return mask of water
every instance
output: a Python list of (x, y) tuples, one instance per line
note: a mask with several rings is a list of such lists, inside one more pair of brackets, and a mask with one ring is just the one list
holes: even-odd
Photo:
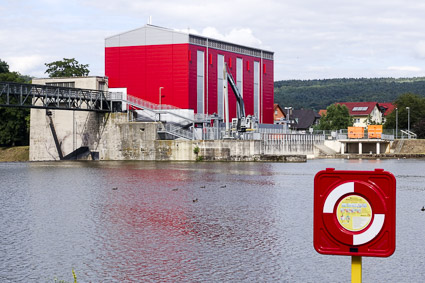
[(331, 282), (350, 281), (350, 257), (321, 255), (313, 249), (313, 178), (317, 172), (328, 167), (349, 170), (371, 170), (382, 167), (397, 177), (397, 246), (395, 254), (388, 258), (363, 258), (363, 282), (422, 282), (425, 275), (425, 212), (419, 211), (425, 203), (425, 160), (404, 159), (400, 160), (315, 160), (299, 164), (267, 163), (102, 162), (8, 163), (0, 163), (0, 282), (54, 282), (55, 277), (61, 280), (73, 281), (71, 270), (75, 269), (79, 282)]

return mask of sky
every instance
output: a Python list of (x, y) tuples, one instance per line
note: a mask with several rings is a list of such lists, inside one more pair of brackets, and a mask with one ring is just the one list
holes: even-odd
[(144, 26), (151, 16), (154, 25), (200, 34), (209, 37), (267, 50), (274, 52), (274, 81), (294, 79), (364, 78), (387, 77), (414, 77), (425, 76), (425, 1), (421, 0), (264, 0), (213, 0), (173, 0), (67, 0), (0, 0), (0, 59), (8, 63), (11, 71), (36, 77), (47, 77), (45, 64), (65, 58), (74, 58), (80, 63), (89, 65), (90, 75), (104, 76), (104, 41), (106, 37)]

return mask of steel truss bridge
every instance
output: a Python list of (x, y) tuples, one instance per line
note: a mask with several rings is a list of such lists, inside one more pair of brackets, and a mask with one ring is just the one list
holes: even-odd
[(58, 110), (73, 110), (86, 111), (107, 112), (111, 112), (113, 107), (112, 100), (108, 92), (96, 90), (83, 89), (63, 87), (44, 85), (27, 84), (6, 82), (0, 82), (0, 107), (15, 107), (34, 108)]

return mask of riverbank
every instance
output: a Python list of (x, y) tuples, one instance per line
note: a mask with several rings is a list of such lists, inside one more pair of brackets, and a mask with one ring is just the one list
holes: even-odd
[(29, 159), (29, 146), (18, 146), (16, 147), (0, 147), (0, 162), (21, 162), (28, 161)]
[(402, 153), (396, 154), (392, 153), (388, 153), (386, 154), (344, 154), (326, 155), (322, 155), (318, 157), (315, 157), (315, 159), (401, 159), (412, 158), (416, 159), (421, 158), (425, 158), (425, 154), (413, 153)]

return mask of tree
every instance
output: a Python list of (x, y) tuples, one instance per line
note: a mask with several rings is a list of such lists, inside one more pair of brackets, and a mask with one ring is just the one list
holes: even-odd
[(65, 58), (64, 57), (62, 61), (56, 61), (49, 63), (45, 63), (46, 68), (48, 69), (44, 72), (50, 75), (48, 76), (50, 77), (71, 77), (84, 76), (88, 76), (89, 72), (88, 68), (89, 64), (81, 64), (73, 58), (69, 59)]
[[(425, 98), (415, 94), (409, 93), (405, 93), (397, 98), (394, 103), (394, 104), (397, 109), (392, 112), (387, 116), (386, 123), (384, 124), (384, 128), (389, 129), (396, 129), (396, 111), (398, 115), (398, 129), (408, 129), (408, 121), (410, 117), (410, 127), (412, 131), (418, 135), (418, 137), (425, 137), (425, 128), (420, 126), (424, 123), (425, 115)], [(410, 107), (408, 112), (407, 107)]]
[(322, 116), (319, 122), (318, 128), (321, 130), (334, 130), (345, 129), (348, 127), (353, 125), (353, 118), (350, 116), (348, 108), (344, 105), (336, 104), (331, 104), (327, 109), (326, 115)]
[(412, 127), (412, 131), (417, 134), (417, 138), (424, 139), (425, 137), (425, 117), (422, 118), (414, 123)]
[[(409, 93), (405, 93), (397, 98), (394, 102), (394, 104), (397, 109), (392, 112), (387, 116), (386, 123), (384, 124), (384, 128), (389, 129), (395, 129), (396, 119), (396, 111), (398, 115), (398, 127), (401, 129), (408, 129), (408, 112), (410, 112), (410, 124), (412, 125), (416, 123), (420, 119), (425, 117), (425, 98), (419, 96), (415, 94)], [(405, 108), (409, 106), (409, 111)]]
[[(0, 145), (5, 146), (23, 145), (27, 145), (29, 141), (29, 124), (28, 122), (30, 113), (29, 109), (16, 108), (6, 107), (0, 107)], [(25, 83), (29, 82), (25, 80), (25, 76), (20, 75), (18, 72), (10, 72), (7, 63), (1, 60), (0, 61), (0, 81)], [(0, 99), (0, 104), (4, 103), (3, 98)]]
[(4, 60), (3, 62), (0, 58), (0, 74), (7, 73), (9, 72), (9, 66)]

